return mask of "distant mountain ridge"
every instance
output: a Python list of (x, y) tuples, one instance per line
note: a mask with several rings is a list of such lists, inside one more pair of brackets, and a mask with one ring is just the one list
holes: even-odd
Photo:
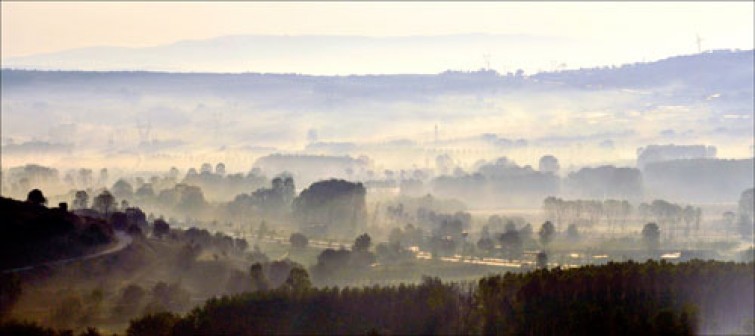
[[(180, 78), (183, 87), (211, 89), (232, 79), (234, 86), (227, 91), (264, 87), (268, 89), (283, 88), (316, 89), (340, 95), (360, 92), (380, 95), (381, 90), (389, 89), (393, 92), (402, 92), (396, 89), (411, 89), (418, 93), (437, 91), (473, 90), (521, 85), (524, 77), (514, 74), (503, 75), (491, 70), (484, 70), (468, 72), (448, 71), (434, 75), (414, 75), (410, 74), (384, 75), (319, 76), (313, 75), (252, 73), (182, 73), (143, 71), (63, 71), (19, 70), (2, 68), (2, 85), (9, 90), (34, 85), (51, 84), (65, 80), (67, 85), (85, 84), (100, 80), (106, 80), (112, 84), (125, 83), (139, 84), (141, 88), (159, 88)], [(686, 85), (697, 89), (716, 90), (730, 90), (752, 92), (754, 73), (753, 50), (741, 51), (719, 51), (673, 57), (653, 62), (625, 64), (619, 67), (602, 67), (539, 73), (529, 76), (529, 85), (547, 87), (553, 84), (583, 88), (629, 88), (642, 89), (672, 85)]]
[[(338, 35), (236, 35), (197, 40), (188, 40), (148, 47), (91, 47), (2, 59), (4, 68), (51, 70), (123, 70), (225, 72), (328, 73), (342, 73), (343, 65), (351, 65), (352, 73), (366, 73), (355, 69), (376, 69), (376, 73), (395, 73), (396, 64), (414, 64), (418, 67), (431, 63), (440, 65), (447, 64), (447, 68), (478, 68), (484, 66), (481, 56), (493, 47), (514, 50), (526, 47), (565, 46), (570, 40), (556, 37), (520, 35), (476, 34), (377, 37)], [(419, 73), (426, 73), (428, 68), (418, 68)]]

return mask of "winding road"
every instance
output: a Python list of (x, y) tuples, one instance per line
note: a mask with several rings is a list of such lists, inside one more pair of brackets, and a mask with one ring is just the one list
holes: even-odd
[(82, 256), (47, 262), (34, 265), (11, 269), (3, 270), (1, 274), (17, 273), (31, 270), (40, 267), (51, 267), (58, 266), (78, 261), (88, 260), (112, 254), (121, 251), (130, 245), (133, 240), (131, 236), (121, 231), (116, 231), (115, 233), (116, 243), (106, 249), (90, 254)]

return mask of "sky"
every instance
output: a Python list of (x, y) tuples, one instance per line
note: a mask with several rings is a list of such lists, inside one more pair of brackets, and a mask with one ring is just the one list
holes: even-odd
[(561, 3), (547, 2), (515, 3), (485, 2), (374, 2), (364, 3), (342, 2), (156, 2), (12, 2), (2, 1), (2, 59), (94, 46), (143, 47), (229, 35), (257, 34), (284, 35), (329, 35), (394, 36), (456, 34), (469, 33), (516, 34), (564, 38), (579, 42), (581, 46), (600, 46), (603, 50), (580, 47), (584, 56), (604, 52), (618, 61), (623, 53), (630, 52), (651, 58), (697, 52), (696, 35), (701, 36), (704, 49), (753, 49), (753, 2), (658, 2)]

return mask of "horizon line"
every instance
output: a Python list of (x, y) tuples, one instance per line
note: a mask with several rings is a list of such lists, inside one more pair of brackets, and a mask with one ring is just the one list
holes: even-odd
[[(39, 68), (33, 68), (21, 66), (9, 67), (3, 67), (0, 63), (0, 71), (72, 72), (91, 73), (99, 73), (103, 74), (112, 73), (140, 73), (163, 74), (192, 75), (266, 75), (289, 76), (316, 77), (341, 77), (362, 76), (366, 77), (373, 76), (436, 76), (451, 73), (471, 74), (491, 72), (500, 77), (505, 77), (516, 71), (510, 71), (503, 73), (495, 69), (482, 67), (472, 70), (463, 70), (447, 69), (439, 72), (417, 73), (359, 73), (339, 74), (335, 73), (327, 74), (320, 74), (289, 72), (239, 71), (230, 72), (224, 71), (170, 70), (132, 69), (114, 69), (98, 70), (50, 68), (51, 69)], [(609, 67), (622, 67), (627, 65), (646, 64), (657, 62), (679, 57), (689, 57), (701, 55), (725, 52), (729, 53), (740, 52), (755, 52), (755, 49), (745, 49), (732, 48), (726, 49), (705, 50), (701, 52), (674, 55), (652, 60), (644, 60), (619, 64), (603, 65), (557, 70), (545, 70), (534, 72), (524, 76), (528, 77), (546, 73), (554, 73), (604, 68)]]

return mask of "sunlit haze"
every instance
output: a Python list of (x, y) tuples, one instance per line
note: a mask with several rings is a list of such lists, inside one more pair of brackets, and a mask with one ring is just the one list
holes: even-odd
[(0, 82), (0, 335), (172, 335), (755, 335), (755, 91), (755, 2), (461, 2), (259, 2), (255, 1), (75, 2), (2, 1), (2, 60)]
[[(509, 71), (521, 68), (529, 72), (552, 69), (563, 64), (568, 68), (621, 64), (634, 61), (651, 60), (698, 51), (697, 36), (703, 49), (753, 49), (753, 2), (666, 2), (612, 3), (545, 2), (523, 3), (468, 2), (412, 3), (391, 2), (349, 3), (292, 2), (276, 3), (260, 2), (190, 3), (100, 2), (2, 2), (2, 58), (4, 62), (15, 57), (98, 46), (141, 48), (168, 44), (186, 40), (198, 40), (230, 35), (335, 35), (379, 37), (442, 35), (478, 33), (520, 36), (519, 43), (531, 39), (532, 43), (503, 44), (490, 42), (478, 44), (468, 50), (457, 50), (453, 44), (447, 46), (448, 55), (437, 61), (411, 55), (390, 58), (381, 62), (369, 62), (370, 58), (378, 59), (386, 55), (376, 54), (364, 55), (365, 61), (339, 62), (338, 66), (303, 69), (291, 64), (265, 63), (266, 67), (212, 65), (187, 63), (171, 71), (280, 72), (303, 72), (319, 74), (380, 73), (435, 73), (447, 70), (475, 70), (487, 64), (499, 71)], [(559, 39), (558, 53), (547, 52), (538, 41), (544, 38)], [(97, 59), (86, 59), (70, 67), (92, 68)], [(139, 70), (140, 63), (130, 67)], [(148, 69), (150, 64), (140, 64)]]

